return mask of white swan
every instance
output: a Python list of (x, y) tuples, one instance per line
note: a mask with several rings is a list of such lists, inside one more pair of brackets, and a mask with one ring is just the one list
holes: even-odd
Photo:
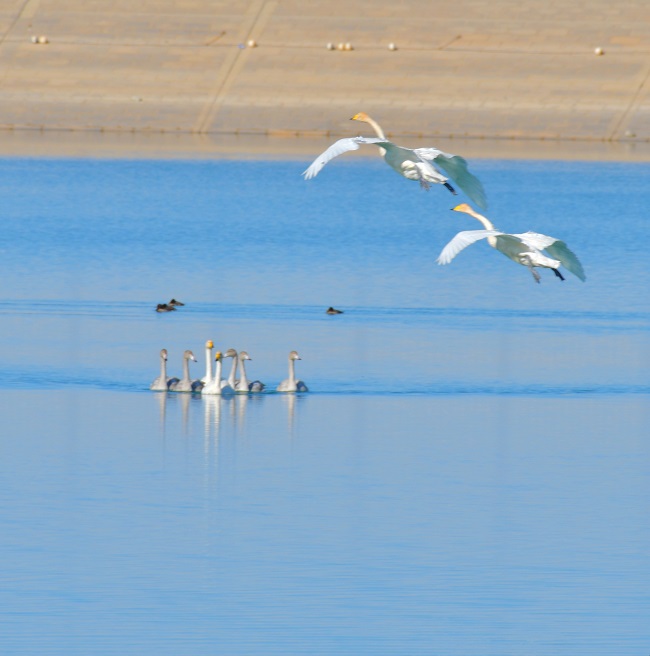
[(150, 386), (150, 390), (157, 391), (167, 391), (171, 384), (178, 382), (179, 378), (171, 378), (167, 376), (166, 366), (168, 357), (168, 353), (166, 349), (162, 349), (160, 352), (161, 368), (159, 377), (152, 382)]
[(250, 382), (248, 381), (245, 368), (245, 360), (252, 360), (246, 351), (240, 351), (238, 358), (240, 369), (241, 367), (241, 378), (237, 381), (234, 389), (237, 392), (262, 392), (266, 386), (258, 380)]
[(222, 380), (222, 363), (223, 357), (221, 352), (217, 351), (215, 355), (216, 367), (215, 374), (213, 378), (210, 382), (205, 384), (202, 390), (202, 394), (213, 395), (222, 395), (232, 394), (234, 391), (227, 381)]
[(200, 391), (203, 384), (200, 380), (191, 380), (189, 373), (189, 360), (196, 362), (196, 359), (191, 350), (185, 350), (183, 356), (183, 378), (177, 382), (170, 385), (169, 390), (175, 392), (191, 392)]
[[(487, 209), (487, 202), (482, 183), (468, 170), (466, 160), (461, 157), (446, 153), (435, 148), (424, 148), (410, 149), (398, 146), (387, 139), (380, 125), (365, 113), (361, 112), (351, 118), (371, 125), (377, 134), (377, 138), (354, 137), (341, 139), (333, 144), (319, 156), (314, 161), (302, 174), (307, 181), (316, 176), (330, 160), (348, 151), (358, 150), (360, 145), (369, 144), (377, 145), (386, 163), (398, 173), (409, 180), (419, 181), (421, 187), (428, 190), (431, 183), (443, 184), (451, 193), (456, 194), (455, 188), (447, 181), (450, 177), (464, 193), (481, 208)], [(440, 167), (448, 176), (443, 175), (436, 167)]]
[(222, 385), (229, 385), (235, 391), (237, 381), (236, 378), (236, 372), (238, 364), (238, 355), (236, 350), (232, 348), (229, 348), (222, 357), (226, 358), (228, 357), (232, 358), (232, 364), (230, 372), (228, 377), (226, 380), (222, 381)]
[[(520, 234), (509, 234), (498, 231), (487, 218), (477, 213), (468, 204), (460, 204), (451, 210), (465, 213), (477, 219), (484, 226), (485, 230), (464, 231), (457, 234), (444, 248), (436, 261), (442, 265), (447, 264), (461, 251), (468, 246), (479, 240), (487, 238), (489, 244), (517, 263), (527, 267), (531, 272), (536, 282), (540, 283), (540, 275), (535, 271), (535, 267), (550, 268), (559, 279), (565, 280), (558, 268), (562, 265), (581, 280), (585, 282), (586, 278), (582, 265), (576, 256), (567, 246), (565, 242), (542, 234), (531, 232)], [(546, 251), (547, 256), (541, 251)]]
[(301, 359), (297, 351), (294, 350), (289, 353), (288, 361), (289, 365), (289, 378), (282, 381), (276, 388), (278, 392), (307, 392), (308, 388), (304, 382), (295, 378), (295, 361)]
[(205, 376), (201, 378), (201, 383), (206, 384), (211, 383), (213, 379), (212, 366), (212, 350), (214, 346), (212, 340), (207, 340), (205, 345), (206, 367), (206, 372)]

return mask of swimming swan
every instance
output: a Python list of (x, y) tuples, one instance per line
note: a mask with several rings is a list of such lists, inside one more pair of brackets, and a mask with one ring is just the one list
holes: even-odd
[[(447, 153), (434, 148), (424, 148), (410, 149), (398, 146), (387, 139), (380, 125), (365, 113), (361, 112), (351, 118), (371, 125), (377, 134), (377, 138), (356, 137), (340, 139), (319, 155), (303, 173), (305, 180), (313, 179), (327, 163), (343, 153), (359, 149), (360, 145), (371, 144), (377, 145), (386, 163), (398, 173), (409, 180), (419, 181), (422, 188), (428, 190), (431, 183), (443, 184), (451, 193), (456, 194), (455, 188), (447, 181), (450, 177), (466, 195), (482, 209), (487, 209), (487, 202), (482, 183), (468, 170), (466, 160), (461, 157)], [(440, 167), (448, 176), (443, 175), (436, 167)]]
[(235, 391), (237, 381), (236, 380), (236, 372), (238, 364), (238, 355), (236, 350), (232, 348), (229, 348), (222, 357), (226, 358), (228, 357), (232, 358), (232, 364), (230, 372), (227, 380), (222, 381), (222, 385), (229, 385)]
[(211, 352), (214, 346), (212, 340), (207, 340), (205, 345), (206, 363), (206, 374), (201, 380), (202, 383), (206, 384), (210, 383), (213, 379), (212, 368), (212, 354)]
[(167, 376), (166, 366), (168, 357), (168, 353), (166, 349), (161, 349), (160, 354), (161, 368), (159, 377), (152, 382), (150, 386), (150, 390), (157, 391), (167, 391), (171, 384), (178, 382), (179, 378), (171, 378)]
[(297, 351), (294, 350), (289, 353), (288, 361), (289, 365), (289, 378), (282, 381), (276, 388), (278, 392), (307, 392), (308, 388), (304, 382), (295, 378), (295, 361), (301, 359)]
[(245, 368), (245, 360), (252, 360), (246, 351), (240, 351), (238, 358), (240, 369), (241, 367), (241, 378), (237, 381), (234, 388), (236, 392), (251, 392), (255, 393), (264, 391), (265, 385), (258, 380), (251, 382), (248, 381)]
[(200, 380), (191, 380), (189, 373), (189, 361), (191, 360), (195, 362), (197, 361), (191, 350), (185, 350), (183, 356), (183, 378), (176, 383), (170, 385), (169, 390), (175, 392), (191, 392), (200, 391), (203, 384)]
[(208, 383), (206, 383), (202, 390), (202, 394), (215, 395), (222, 395), (232, 394), (234, 391), (232, 387), (228, 383), (228, 382), (221, 379), (222, 373), (222, 363), (223, 357), (221, 352), (217, 351), (215, 355), (216, 367), (215, 374), (212, 380)]
[[(444, 248), (436, 261), (442, 265), (450, 263), (455, 256), (466, 247), (479, 240), (487, 238), (489, 244), (517, 263), (527, 267), (532, 274), (536, 282), (540, 282), (539, 273), (535, 271), (535, 267), (550, 268), (561, 281), (565, 279), (558, 269), (562, 265), (581, 280), (585, 282), (586, 278), (582, 265), (576, 256), (567, 246), (565, 242), (542, 234), (531, 232), (520, 234), (510, 234), (497, 231), (489, 220), (476, 212), (468, 204), (460, 204), (451, 210), (465, 213), (477, 219), (484, 226), (485, 230), (464, 231), (457, 234)], [(546, 251), (547, 256), (541, 251)]]

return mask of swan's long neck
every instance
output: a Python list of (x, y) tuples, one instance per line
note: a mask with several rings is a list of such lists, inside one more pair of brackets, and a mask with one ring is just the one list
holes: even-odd
[(248, 382), (245, 367), (245, 362), (243, 358), (240, 358), (241, 375), (240, 382), (240, 386), (243, 385), (248, 385)]
[(291, 357), (289, 360), (289, 380), (291, 384), (295, 384), (295, 362)]
[(212, 365), (211, 350), (206, 347), (206, 369), (205, 384), (212, 382), (213, 378), (212, 369)]
[(236, 382), (236, 372), (238, 361), (237, 355), (232, 358), (232, 364), (230, 373), (228, 379), (228, 383), (234, 390)]
[(375, 120), (368, 116), (367, 115), (366, 122), (373, 128), (377, 135), (381, 139), (385, 141), (386, 137), (381, 127)]
[[(368, 116), (365, 120), (374, 130), (379, 138), (386, 141), (386, 137), (381, 127), (375, 120)], [(386, 149), (381, 146), (378, 146), (381, 155), (383, 158), (386, 154)]]
[(189, 358), (185, 357), (184, 359), (183, 366), (183, 380), (188, 381), (190, 380), (189, 367)]
[[(472, 210), (469, 214), (478, 220), (483, 226), (487, 230), (495, 230), (494, 225), (485, 217)], [(495, 236), (491, 235), (487, 239), (489, 245), (494, 248), (497, 248), (497, 240)]]
[(166, 381), (167, 379), (166, 359), (163, 357), (161, 357), (160, 377), (162, 381)]
[(483, 225), (486, 230), (495, 230), (494, 225), (485, 217), (473, 211), (468, 213), (479, 221)]
[(220, 359), (216, 361), (215, 374), (215, 379), (218, 385), (222, 384), (221, 383), (222, 369), (222, 360)]

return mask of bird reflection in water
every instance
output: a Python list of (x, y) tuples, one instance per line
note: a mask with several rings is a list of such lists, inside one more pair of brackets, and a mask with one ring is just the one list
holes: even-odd
[(206, 457), (217, 450), (222, 433), (229, 434), (236, 438), (245, 434), (247, 427), (247, 415), (251, 410), (255, 413), (262, 409), (260, 404), (271, 403), (280, 403), (286, 408), (288, 436), (295, 437), (297, 406), (305, 397), (301, 394), (240, 394), (228, 396), (189, 394), (161, 393), (154, 396), (158, 402), (161, 438), (166, 439), (169, 426), (173, 427), (180, 414), (181, 434), (187, 437), (197, 434), (196, 425), (202, 414), (203, 424), (203, 447)]
[(218, 451), (218, 447), (220, 435), (224, 418), (228, 413), (232, 418), (232, 413), (234, 408), (233, 397), (223, 397), (218, 395), (201, 397), (204, 408), (204, 451), (207, 459), (212, 449), (216, 455)]

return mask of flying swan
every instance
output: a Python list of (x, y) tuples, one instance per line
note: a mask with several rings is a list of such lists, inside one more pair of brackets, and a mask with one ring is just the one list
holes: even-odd
[(451, 210), (465, 213), (477, 219), (486, 229), (459, 232), (443, 249), (436, 261), (441, 265), (448, 264), (463, 249), (479, 240), (487, 238), (489, 244), (515, 262), (528, 268), (536, 281), (540, 283), (540, 276), (535, 267), (550, 268), (561, 281), (565, 279), (559, 270), (560, 264), (584, 282), (586, 278), (582, 265), (576, 256), (567, 246), (565, 242), (543, 234), (528, 232), (521, 234), (509, 234), (498, 231), (488, 219), (474, 211), (468, 204), (459, 204)]
[[(455, 188), (447, 181), (450, 177), (464, 193), (477, 205), (483, 209), (487, 209), (487, 202), (482, 183), (468, 170), (466, 160), (459, 156), (446, 153), (435, 148), (424, 148), (410, 149), (398, 146), (387, 139), (380, 125), (365, 113), (361, 112), (351, 118), (371, 125), (377, 134), (377, 138), (356, 137), (340, 139), (321, 154), (314, 161), (302, 174), (306, 180), (314, 178), (329, 161), (346, 152), (360, 149), (360, 145), (369, 144), (377, 145), (386, 163), (398, 173), (409, 180), (419, 181), (422, 188), (428, 190), (431, 183), (443, 184), (451, 193), (456, 194)], [(448, 177), (444, 175), (436, 167), (442, 169)]]

